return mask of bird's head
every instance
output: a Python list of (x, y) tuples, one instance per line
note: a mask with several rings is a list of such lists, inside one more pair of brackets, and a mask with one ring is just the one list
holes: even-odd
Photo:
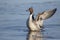
[(27, 10), (25, 11), (29, 11), (31, 15), (33, 12), (33, 8), (31, 7)]

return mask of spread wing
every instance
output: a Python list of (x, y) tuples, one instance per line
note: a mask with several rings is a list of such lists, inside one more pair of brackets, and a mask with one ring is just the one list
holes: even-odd
[(43, 26), (43, 20), (47, 19), (53, 16), (55, 13), (57, 9), (58, 8), (54, 8), (54, 9), (46, 11), (43, 12), (38, 14), (35, 19), (37, 24), (41, 26)]
[(43, 19), (47, 19), (53, 16), (55, 13), (57, 9), (58, 8), (54, 8), (54, 9), (46, 11), (45, 11), (41, 14), (42, 18)]

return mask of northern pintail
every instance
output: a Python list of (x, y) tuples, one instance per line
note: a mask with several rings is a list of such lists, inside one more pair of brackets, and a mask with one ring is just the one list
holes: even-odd
[(51, 9), (53, 10), (43, 11), (42, 13), (38, 13), (35, 19), (34, 17), (33, 8), (31, 7), (27, 10), (25, 10), (30, 12), (30, 13), (29, 17), (27, 21), (27, 27), (28, 27), (30, 31), (40, 31), (41, 27), (43, 27), (43, 22), (44, 20), (49, 18), (53, 16), (55, 13), (57, 9), (58, 8)]

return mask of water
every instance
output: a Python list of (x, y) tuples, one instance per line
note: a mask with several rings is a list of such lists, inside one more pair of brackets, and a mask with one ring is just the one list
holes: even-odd
[[(16, 4), (10, 3), (12, 4), (5, 2), (1, 2), (0, 5), (0, 40), (60, 40), (60, 3), (58, 1), (55, 1), (51, 2), (39, 3), (35, 3), (21, 4)], [(44, 27), (43, 31), (39, 32), (28, 32), (28, 28), (26, 26), (26, 21), (29, 15), (29, 14), (30, 13), (25, 11), (30, 7), (33, 7), (35, 15), (39, 12), (43, 12), (45, 10), (56, 8), (57, 8), (57, 11), (54, 15), (54, 16), (49, 19), (45, 20), (44, 23)]]

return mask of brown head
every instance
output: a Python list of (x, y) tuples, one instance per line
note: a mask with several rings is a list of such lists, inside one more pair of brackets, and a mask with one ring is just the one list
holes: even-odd
[(29, 11), (31, 15), (33, 12), (33, 8), (32, 7), (27, 10), (25, 11)]

